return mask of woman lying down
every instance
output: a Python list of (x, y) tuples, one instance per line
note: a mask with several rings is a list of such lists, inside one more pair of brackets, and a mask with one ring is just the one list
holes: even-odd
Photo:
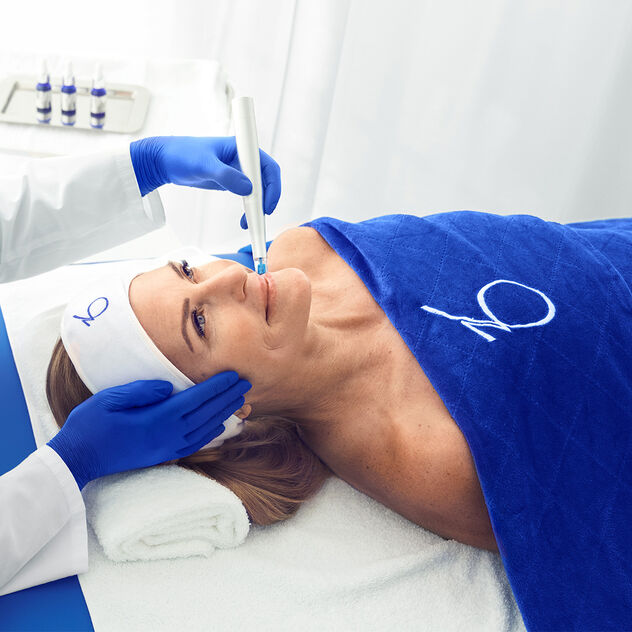
[[(630, 547), (625, 545), (632, 511), (632, 361), (632, 291), (632, 220), (611, 220), (562, 225), (526, 215), (502, 216), (461, 210), (422, 217), (392, 215), (354, 224), (325, 217), (282, 233), (269, 248), (269, 272), (263, 277), (232, 261), (212, 259), (200, 265), (179, 261), (114, 282), (124, 289), (120, 326), (128, 328), (124, 307), (136, 322), (136, 337), (156, 347), (163, 362), (196, 383), (225, 370), (234, 370), (253, 384), (236, 416), (244, 420), (241, 433), (181, 460), (180, 464), (216, 479), (240, 497), (254, 523), (267, 524), (289, 518), (331, 472), (413, 522), (442, 536), (489, 550), (499, 550), (527, 626), (553, 622), (560, 612), (603, 622), (603, 613), (630, 606), (630, 592), (620, 584), (632, 571)], [(72, 408), (91, 395), (77, 345), (69, 356), (59, 340), (49, 366), (47, 393), (56, 420), (61, 427)], [(64, 318), (98, 336), (98, 321), (109, 312), (118, 315), (106, 283), (81, 295), (82, 311)], [(108, 335), (107, 346), (121, 354), (116, 336)], [(122, 351), (132, 353), (136, 342)]]

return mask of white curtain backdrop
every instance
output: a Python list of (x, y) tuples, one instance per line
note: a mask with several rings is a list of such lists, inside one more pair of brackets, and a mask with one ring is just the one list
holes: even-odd
[[(286, 226), (325, 214), (353, 220), (399, 211), (423, 214), (456, 209), (473, 209), (504, 213), (529, 213), (560, 222), (632, 215), (632, 116), (632, 4), (627, 0), (485, 0), (265, 0), (174, 0), (125, 2), (110, 0), (98, 26), (84, 2), (68, 0), (63, 5), (67, 17), (60, 17), (60, 5), (48, 2), (16, 2), (0, 23), (0, 52), (13, 50), (107, 56), (217, 59), (222, 62), (238, 93), (255, 97), (261, 146), (281, 163), (284, 190), (278, 210), (268, 223), (269, 238)], [(236, 228), (239, 200), (221, 198), (221, 214), (216, 208), (218, 197), (197, 204), (169, 193), (168, 206), (191, 206), (187, 233), (202, 246), (217, 251), (245, 243), (247, 236)]]
[(628, 79), (632, 66), (632, 4), (625, 2), (549, 1), (509, 2), (353, 2), (350, 7), (326, 137), (311, 215), (334, 214), (356, 219), (399, 210), (422, 213), (466, 208), (504, 213), (529, 213), (560, 222), (607, 217), (632, 215), (632, 122), (632, 88)]

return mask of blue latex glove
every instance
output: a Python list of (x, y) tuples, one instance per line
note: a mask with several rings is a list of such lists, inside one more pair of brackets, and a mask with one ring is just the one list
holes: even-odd
[[(249, 195), (252, 190), (252, 184), (248, 177), (244, 175), (240, 168), (236, 146), (235, 137), (190, 137), (162, 136), (141, 139), (130, 144), (130, 155), (140, 191), (143, 196), (164, 184), (169, 183), (206, 189), (227, 190), (241, 196)], [(268, 154), (260, 150), (264, 212), (271, 215), (278, 202), (281, 190), (280, 167)], [(245, 215), (240, 223), (245, 229)]]
[(244, 394), (252, 387), (232, 370), (217, 375), (169, 398), (173, 386), (167, 381), (137, 381), (124, 385), (103, 390), (82, 403), (73, 410), (59, 432), (48, 444), (65, 462), (81, 490), (90, 480), (113, 473), (150, 466), (193, 454), (224, 431), (223, 422), (244, 404)]

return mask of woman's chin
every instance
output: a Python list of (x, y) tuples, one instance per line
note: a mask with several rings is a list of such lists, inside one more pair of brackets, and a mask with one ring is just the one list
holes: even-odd
[(304, 329), (306, 325), (311, 305), (311, 282), (305, 273), (297, 268), (285, 268), (281, 270), (269, 273), (269, 291), (267, 320), (270, 327), (279, 326), (293, 330), (297, 328)]

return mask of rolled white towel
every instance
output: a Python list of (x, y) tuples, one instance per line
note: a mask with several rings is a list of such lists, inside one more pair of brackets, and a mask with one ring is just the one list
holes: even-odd
[(244, 542), (250, 525), (247, 513), (239, 498), (230, 490), (216, 481), (176, 465), (165, 465), (104, 477), (88, 484), (83, 492), (88, 520), (107, 556), (114, 561), (127, 561), (173, 559), (199, 555), (208, 557), (217, 549), (233, 548)]

